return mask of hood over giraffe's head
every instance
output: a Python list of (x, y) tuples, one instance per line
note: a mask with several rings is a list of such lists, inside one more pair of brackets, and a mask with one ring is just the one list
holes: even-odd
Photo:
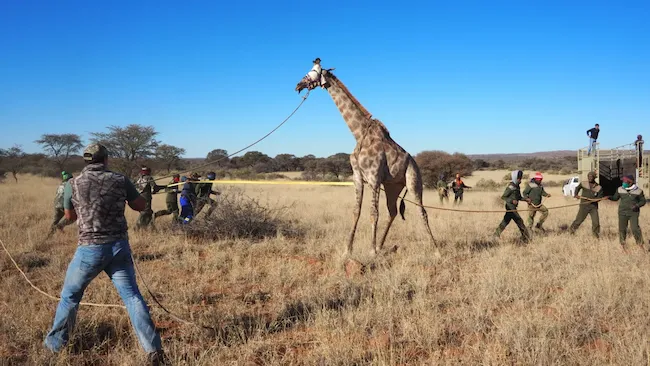
[(330, 73), (333, 69), (322, 69), (320, 62), (320, 58), (316, 58), (313, 62), (313, 66), (311, 70), (299, 81), (295, 88), (295, 90), (299, 93), (304, 89), (311, 90), (319, 86), (326, 89), (330, 86), (328, 79), (334, 75)]

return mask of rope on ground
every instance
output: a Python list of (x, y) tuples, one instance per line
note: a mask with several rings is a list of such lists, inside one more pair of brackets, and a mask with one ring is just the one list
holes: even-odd
[[(181, 172), (185, 173), (208, 166), (209, 166), (238, 154), (254, 146), (268, 137), (275, 132), (289, 120), (300, 108), (307, 99), (310, 93), (310, 89), (302, 98), (301, 96), (302, 100), (294, 110), (279, 124), (265, 135), (260, 138), (254, 142), (243, 148), (235, 152), (223, 157), (205, 163), (194, 167), (190, 170), (183, 171)], [(154, 181), (158, 181), (163, 179), (167, 179), (173, 177), (173, 175), (168, 175), (157, 178), (155, 178)]]
[[(52, 300), (58, 301), (62, 298), (55, 296), (51, 295), (34, 285), (26, 275), (21, 269), (10, 253), (2, 240), (0, 238), (0, 244), (12, 263), (15, 267), (21, 274), (31, 287), (41, 294), (47, 297)], [(80, 305), (89, 306), (100, 307), (117, 308), (121, 308), (126, 309), (125, 305), (109, 304), (104, 304), (85, 302), (80, 302)]]
[[(142, 276), (137, 265), (136, 259), (132, 255), (132, 260), (137, 273), (145, 288), (156, 304), (167, 314), (174, 319), (183, 323), (193, 325), (207, 329), (213, 329), (213, 328), (201, 325), (176, 315), (163, 306), (149, 288)], [(29, 279), (10, 253), (2, 240), (0, 238), (0, 245), (14, 266), (21, 274), (28, 284), (39, 293), (52, 300), (56, 301), (60, 301), (61, 297), (54, 296), (42, 290), (38, 287)], [(79, 305), (88, 306), (110, 308), (117, 308), (126, 309), (127, 306), (115, 304), (107, 304), (87, 302), (80, 302)]]
[(173, 313), (164, 306), (163, 305), (152, 292), (149, 287), (147, 283), (141, 273), (134, 257), (132, 255), (132, 260), (134, 264), (135, 269), (139, 277), (147, 292), (151, 297), (156, 304), (167, 314), (172, 318), (176, 320), (185, 324), (192, 325), (197, 327), (212, 330), (215, 328), (201, 325), (195, 322), (181, 317)]

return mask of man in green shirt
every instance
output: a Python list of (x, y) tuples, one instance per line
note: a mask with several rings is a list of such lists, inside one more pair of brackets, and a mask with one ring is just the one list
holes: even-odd
[(62, 180), (61, 184), (58, 186), (54, 202), (54, 217), (48, 237), (52, 235), (56, 230), (62, 231), (65, 226), (75, 222), (69, 220), (64, 217), (64, 191), (67, 181), (73, 177), (72, 174), (65, 171), (61, 171)]
[[(196, 200), (197, 200), (196, 206), (194, 210), (194, 216), (197, 216), (201, 211), (205, 205), (209, 206), (206, 216), (210, 216), (217, 205), (216, 201), (211, 198), (210, 195), (220, 195), (220, 192), (212, 190), (213, 182), (216, 178), (216, 173), (210, 171), (206, 176), (208, 182), (197, 182), (195, 185)], [(198, 175), (196, 178), (198, 179)]]
[[(520, 187), (521, 180), (523, 176), (523, 172), (519, 170), (511, 171), (511, 181), (506, 188), (501, 198), (505, 203), (506, 212), (502, 221), (496, 230), (495, 235), (498, 238), (510, 222), (510, 221), (514, 221), (521, 233), (522, 239), (525, 242), (530, 241), (530, 235), (520, 215), (516, 210), (518, 204), (523, 198), (521, 194)], [(525, 201), (530, 203), (530, 199), (525, 199)]]
[(619, 238), (621, 246), (625, 249), (626, 242), (628, 223), (630, 224), (631, 230), (637, 244), (642, 246), (644, 243), (641, 229), (639, 223), (640, 208), (645, 205), (646, 201), (643, 190), (635, 184), (635, 178), (630, 175), (623, 177), (622, 186), (618, 188), (614, 195), (609, 199), (613, 201), (619, 201), (618, 217), (619, 225)]
[(448, 186), (445, 180), (444, 181), (444, 176), (442, 173), (439, 177), (439, 181), (437, 183), (437, 187), (439, 195), (440, 203), (442, 204), (444, 200), (449, 201), (448, 190)]
[(535, 228), (542, 231), (544, 230), (542, 226), (549, 214), (548, 210), (542, 203), (542, 197), (550, 197), (551, 195), (546, 192), (542, 184), (543, 177), (541, 172), (537, 172), (533, 178), (527, 185), (523, 193), (523, 197), (525, 200), (530, 199), (528, 206), (530, 209), (527, 222), (529, 230), (532, 231), (533, 228), (534, 218), (537, 212), (541, 212), (541, 216)]
[[(575, 190), (575, 198), (581, 198), (581, 204), (575, 220), (570, 226), (569, 231), (573, 235), (588, 215), (591, 217), (592, 223), (592, 232), (595, 237), (599, 239), (600, 229), (598, 207), (598, 200), (602, 199), (604, 195), (602, 187), (595, 181), (596, 177), (596, 172), (588, 172), (588, 182), (582, 182)], [(578, 194), (582, 192), (581, 196)]]
[(172, 222), (177, 222), (179, 216), (178, 193), (180, 193), (180, 187), (177, 185), (180, 181), (180, 174), (174, 174), (172, 180), (169, 184), (165, 189), (166, 195), (166, 210), (159, 210), (154, 213), (154, 220), (159, 217), (172, 214)]

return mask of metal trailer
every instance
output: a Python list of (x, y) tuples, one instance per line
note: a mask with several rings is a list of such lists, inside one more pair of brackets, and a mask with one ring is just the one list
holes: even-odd
[(599, 148), (599, 143), (596, 143), (591, 155), (587, 155), (588, 147), (580, 148), (577, 153), (578, 170), (580, 174), (581, 181), (586, 181), (588, 172), (593, 171), (597, 174), (598, 183), (603, 187), (606, 195), (612, 195), (621, 184), (621, 178), (626, 175), (632, 175), (636, 177), (636, 181), (638, 186), (644, 189), (648, 189), (650, 175), (649, 160), (648, 156), (638, 149), (634, 143), (624, 145), (611, 149), (604, 150)]

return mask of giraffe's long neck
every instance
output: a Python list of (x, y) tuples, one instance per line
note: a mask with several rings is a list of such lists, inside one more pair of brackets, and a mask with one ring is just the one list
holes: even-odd
[(363, 137), (364, 129), (370, 121), (372, 116), (338, 79), (329, 79), (330, 85), (327, 89), (331, 97), (335, 103), (346, 123), (357, 141), (360, 141)]

